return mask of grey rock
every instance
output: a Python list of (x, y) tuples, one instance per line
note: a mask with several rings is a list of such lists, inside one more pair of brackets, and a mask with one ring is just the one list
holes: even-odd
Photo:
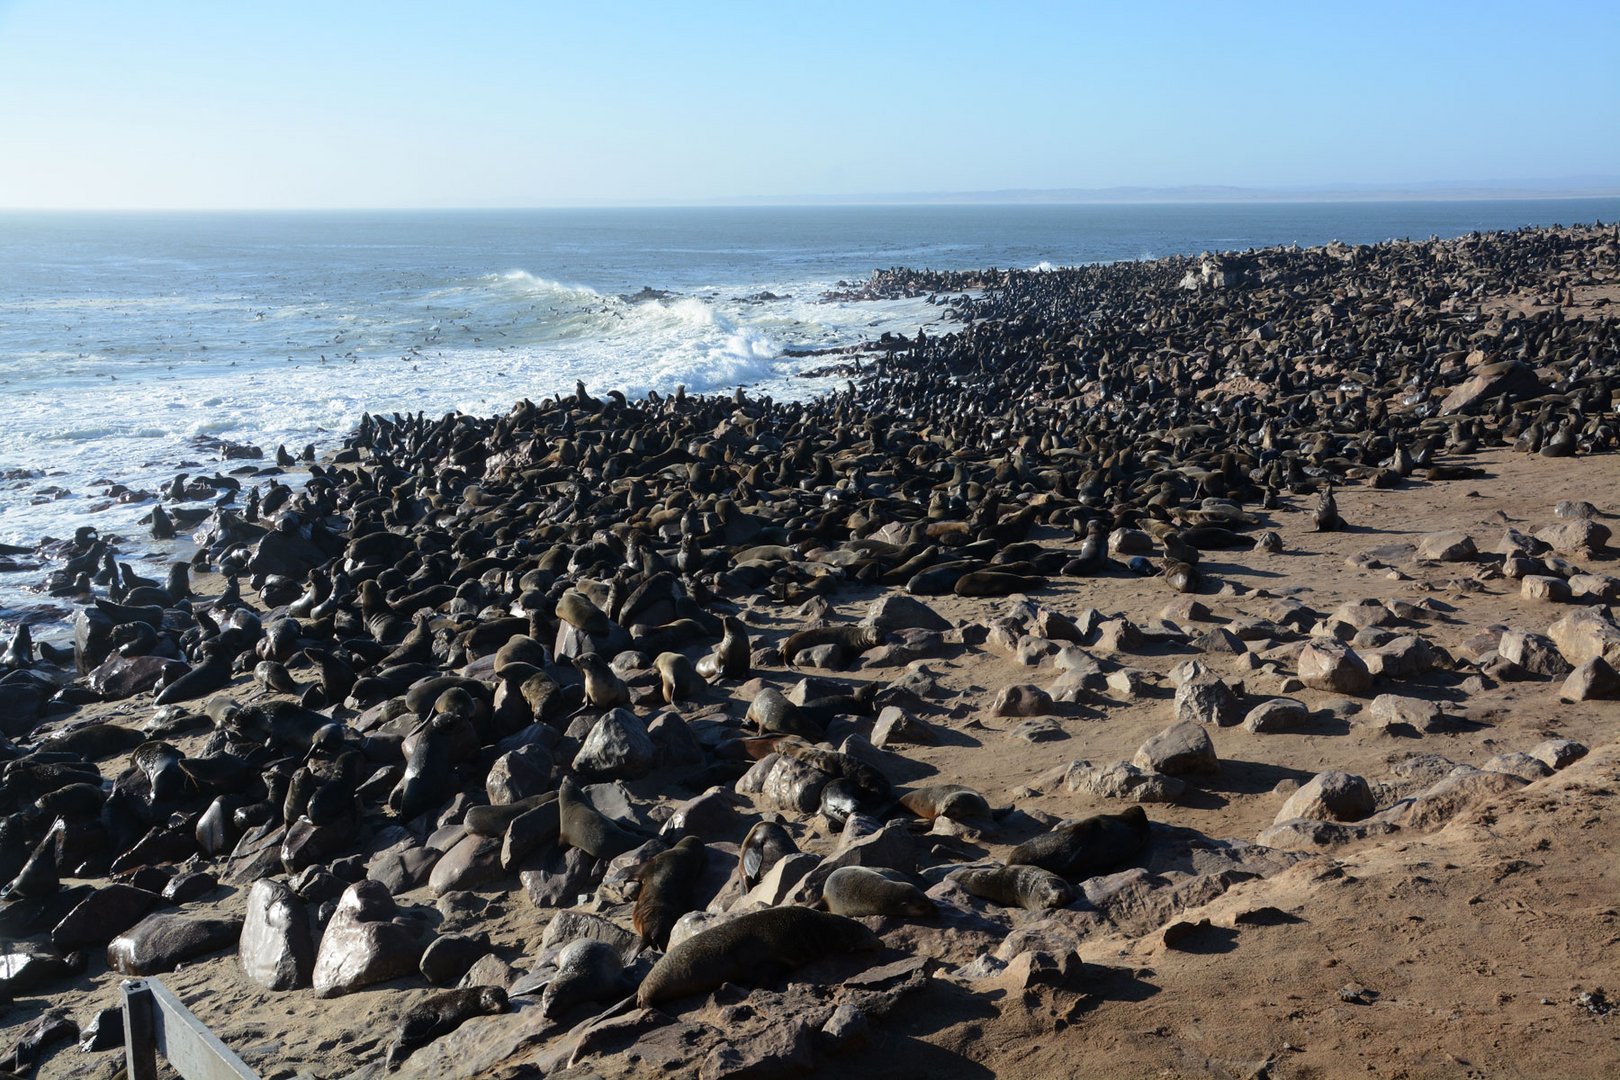
[(641, 721), (627, 709), (615, 708), (600, 718), (591, 730), (573, 761), (574, 770), (587, 776), (604, 779), (638, 779), (648, 774), (656, 763), (656, 748)]
[(1365, 664), (1355, 652), (1340, 642), (1320, 639), (1309, 643), (1300, 651), (1298, 659), (1298, 677), (1309, 688), (1353, 695), (1365, 693), (1370, 687), (1372, 678)]
[(244, 972), (255, 984), (274, 991), (286, 991), (309, 985), (314, 965), (315, 949), (304, 905), (288, 884), (267, 877), (256, 882), (249, 891), (239, 946), (239, 956)]
[(408, 927), (392, 920), (397, 911), (392, 898), (379, 883), (367, 880), (351, 885), (343, 894), (319, 944), (312, 979), (314, 989), (320, 997), (339, 996), (373, 984), (416, 973), (423, 947)]
[(1285, 803), (1276, 817), (1277, 823), (1296, 818), (1331, 821), (1355, 821), (1367, 817), (1375, 810), (1374, 796), (1364, 778), (1340, 771), (1325, 771), (1318, 774), (1298, 789)]
[(1292, 730), (1304, 724), (1308, 718), (1310, 712), (1304, 704), (1292, 698), (1276, 697), (1262, 702), (1255, 706), (1245, 715), (1242, 725), (1245, 730), (1257, 733), (1270, 733)]
[(1174, 702), (1174, 717), (1179, 724), (1188, 722), (1220, 726), (1231, 726), (1240, 722), (1243, 717), (1241, 705), (1226, 683), (1214, 678), (1201, 678), (1183, 682), (1176, 691)]
[(1133, 762), (1140, 769), (1172, 776), (1212, 773), (1218, 770), (1218, 759), (1206, 729), (1200, 723), (1180, 722), (1151, 737), (1136, 753)]

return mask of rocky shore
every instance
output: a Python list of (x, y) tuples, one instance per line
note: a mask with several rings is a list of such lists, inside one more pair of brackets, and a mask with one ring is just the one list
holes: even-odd
[[(0, 662), (0, 1072), (110, 1078), (121, 1071), (118, 981), (156, 974), (262, 1076), (789, 1076), (831, 1067), (873, 1076), (1612, 1074), (1620, 1065), (1614, 1017), (1620, 624), (1612, 538), (1617, 486), (1620, 236), (1601, 226), (1023, 272), (879, 271), (850, 297), (931, 296), (961, 322), (954, 334), (878, 342), (847, 390), (808, 402), (578, 392), (488, 417), (371, 417), (327, 460), (183, 478), (154, 498), (151, 538), (94, 534), (3, 555), (46, 564), (52, 590), (79, 599), (71, 655), (16, 634)], [(141, 581), (121, 560), (190, 530), (197, 553), (162, 581)]]

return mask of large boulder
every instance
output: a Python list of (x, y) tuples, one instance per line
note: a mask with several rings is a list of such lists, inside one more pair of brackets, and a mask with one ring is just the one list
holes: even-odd
[(1375, 808), (1374, 797), (1365, 779), (1359, 776), (1339, 771), (1326, 771), (1318, 774), (1296, 791), (1285, 803), (1275, 819), (1277, 823), (1299, 818), (1329, 821), (1356, 821), (1368, 816)]
[(423, 947), (410, 929), (393, 919), (398, 912), (392, 898), (380, 883), (368, 880), (349, 886), (343, 894), (321, 940), (312, 977), (314, 989), (321, 997), (332, 997), (417, 972)]
[(1483, 365), (1477, 369), (1473, 376), (1453, 389), (1443, 401), (1440, 410), (1442, 415), (1478, 412), (1497, 399), (1516, 400), (1543, 395), (1547, 390), (1531, 367), (1521, 362), (1515, 360)]
[(1180, 722), (1148, 739), (1137, 752), (1132, 763), (1143, 770), (1174, 776), (1217, 772), (1219, 763), (1211, 740), (1203, 725), (1192, 722)]
[(600, 718), (590, 730), (573, 762), (575, 770), (589, 777), (604, 779), (638, 779), (648, 774), (656, 764), (656, 748), (642, 721), (627, 709), (616, 707)]
[(255, 882), (249, 892), (239, 947), (240, 960), (246, 976), (258, 985), (274, 991), (292, 990), (309, 984), (315, 959), (315, 949), (303, 903), (286, 883), (266, 878)]
[(1371, 686), (1372, 678), (1367, 666), (1355, 652), (1342, 643), (1332, 639), (1318, 639), (1309, 643), (1300, 651), (1297, 663), (1299, 679), (1309, 688), (1353, 695), (1365, 693)]
[(1620, 628), (1604, 616), (1603, 609), (1596, 607), (1581, 607), (1573, 610), (1552, 624), (1547, 633), (1569, 665), (1579, 665), (1595, 658), (1602, 658), (1612, 667), (1620, 666)]

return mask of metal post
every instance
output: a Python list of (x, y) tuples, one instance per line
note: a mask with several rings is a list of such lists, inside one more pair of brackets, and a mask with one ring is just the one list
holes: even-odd
[(157, 1080), (156, 1057), (159, 1052), (183, 1080), (258, 1080), (257, 1076), (186, 1007), (184, 1003), (156, 979), (125, 981), (123, 985), (126, 1052), (128, 1080)]
[(145, 980), (126, 980), (121, 985), (123, 1000), (126, 1063), (128, 1080), (157, 1080), (156, 1058), (155, 1009), (150, 990)]

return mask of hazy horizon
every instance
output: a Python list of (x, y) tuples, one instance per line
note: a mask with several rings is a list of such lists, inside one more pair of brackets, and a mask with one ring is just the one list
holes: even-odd
[[(1610, 55), (1620, 40), (1620, 5), (1575, 2), (1529, 20), (1516, 4), (1372, 4), (1339, 11), (1260, 2), (1235, 11), (1173, 2), (1094, 12), (1034, 1), (990, 11), (967, 3), (836, 3), (776, 10), (726, 2), (684, 7), (639, 3), (579, 11), (493, 1), (462, 12), (361, 0), (335, 8), (295, 3), (264, 9), (174, 1), (140, 5), (0, 1), (0, 208), (21, 209), (475, 209), (1029, 200), (1033, 193), (1090, 193), (1072, 201), (1158, 201), (1151, 192), (1248, 190), (1230, 197), (1296, 199), (1290, 192), (1400, 193), (1399, 198), (1598, 197), (1620, 193), (1620, 106), (1620, 65), (1581, 62), (1536, 42), (1575, 35), (1582, 55)], [(1124, 189), (1151, 193), (1133, 200), (1095, 197)]]

